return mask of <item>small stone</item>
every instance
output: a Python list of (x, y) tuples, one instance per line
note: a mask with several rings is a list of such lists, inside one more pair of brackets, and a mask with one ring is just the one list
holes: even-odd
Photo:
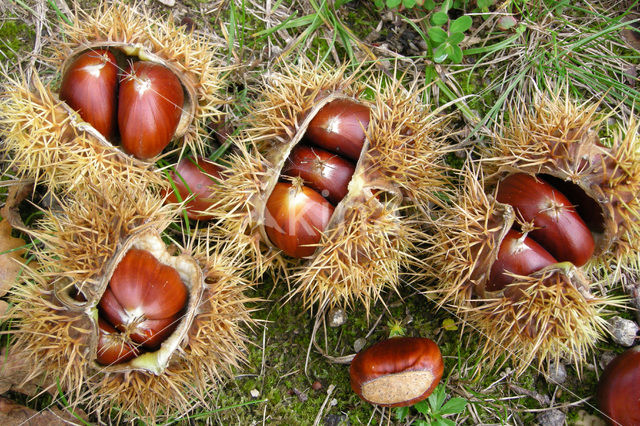
[(359, 352), (363, 349), (367, 342), (365, 338), (359, 338), (355, 340), (354, 344), (354, 348), (355, 352)]
[(329, 311), (328, 316), (328, 325), (333, 328), (338, 327), (346, 323), (347, 316), (344, 310), (340, 308), (336, 308)]
[(555, 409), (551, 409), (553, 410), (546, 411), (538, 415), (537, 418), (539, 425), (544, 426), (563, 426), (565, 423), (566, 415), (562, 411)]
[(340, 415), (332, 414), (328, 414), (324, 419), (324, 426), (345, 426), (350, 425), (350, 423), (346, 415), (342, 414)]
[(601, 355), (599, 363), (600, 368), (603, 369), (617, 356), (614, 352), (610, 351), (606, 351), (601, 354)]
[(547, 380), (549, 383), (558, 385), (564, 383), (567, 378), (567, 372), (565, 366), (560, 362), (556, 362), (552, 361), (550, 364)]
[(161, 3), (166, 6), (171, 7), (175, 6), (175, 0), (157, 0)]
[(294, 393), (298, 398), (301, 402), (306, 402), (308, 398), (307, 394), (298, 390), (297, 388), (293, 388), (293, 391)]
[(260, 392), (256, 389), (252, 389), (250, 392), (251, 397), (255, 399), (259, 397), (260, 396)]
[(315, 381), (311, 386), (312, 389), (317, 391), (318, 390), (322, 389), (322, 383), (319, 381)]
[(625, 319), (618, 316), (609, 319), (610, 330), (614, 342), (623, 346), (628, 347), (633, 345), (637, 337), (638, 330), (640, 329), (634, 321)]
[(577, 417), (573, 424), (576, 426), (606, 426), (605, 421), (599, 417), (586, 412), (585, 410), (579, 410), (577, 413)]

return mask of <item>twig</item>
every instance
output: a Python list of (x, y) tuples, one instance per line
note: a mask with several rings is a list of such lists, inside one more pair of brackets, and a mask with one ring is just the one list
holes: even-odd
[(322, 415), (327, 404), (336, 386), (332, 384), (328, 386), (327, 395), (316, 417), (313, 425), (315, 426), (319, 425)]

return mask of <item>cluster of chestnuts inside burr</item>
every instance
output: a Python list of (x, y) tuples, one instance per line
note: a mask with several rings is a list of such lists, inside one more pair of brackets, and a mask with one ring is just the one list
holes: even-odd
[(128, 56), (116, 49), (93, 49), (84, 52), (75, 58), (64, 72), (59, 97), (78, 113), (83, 120), (88, 123), (110, 142), (114, 144), (120, 143), (124, 151), (140, 159), (147, 160), (160, 154), (173, 138), (181, 118), (185, 96), (180, 80), (169, 68), (157, 63), (139, 60), (134, 57)]
[(99, 303), (97, 361), (101, 365), (111, 365), (126, 362), (144, 353), (157, 350), (165, 339), (174, 331), (187, 304), (188, 292), (176, 269), (160, 262), (148, 251), (132, 248), (125, 255), (117, 266)]
[(369, 123), (370, 111), (368, 107), (349, 99), (336, 99), (324, 105), (311, 120), (302, 140), (294, 147), (286, 161), (277, 182), (266, 203), (265, 228), (269, 241), (291, 257), (300, 258), (307, 257), (313, 254), (324, 230), (329, 222), (335, 208), (347, 194), (349, 185), (362, 151), (365, 141), (365, 133)]
[(588, 199), (584, 193), (576, 187), (552, 176), (534, 176), (523, 173), (516, 173), (508, 176), (499, 183), (496, 195), (496, 201), (513, 206), (521, 229), (510, 229), (502, 241), (499, 250), (497, 259), (492, 266), (489, 280), (485, 288), (488, 291), (499, 291), (507, 288), (506, 292), (515, 297), (514, 289), (506, 286), (514, 281), (513, 274), (526, 276), (550, 265), (560, 262), (570, 262), (576, 266), (582, 266), (590, 259), (594, 252), (595, 244), (590, 228), (598, 226), (597, 215), (598, 211), (592, 200)]

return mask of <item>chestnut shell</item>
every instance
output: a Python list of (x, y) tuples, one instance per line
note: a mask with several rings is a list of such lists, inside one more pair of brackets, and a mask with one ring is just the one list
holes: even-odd
[(442, 376), (444, 367), (442, 357), (439, 349), (435, 342), (427, 338), (405, 337), (396, 337), (379, 342), (356, 355), (351, 364), (350, 369), (351, 386), (353, 391), (364, 400), (370, 403), (383, 406), (396, 407), (412, 405), (428, 397), (438, 384)]

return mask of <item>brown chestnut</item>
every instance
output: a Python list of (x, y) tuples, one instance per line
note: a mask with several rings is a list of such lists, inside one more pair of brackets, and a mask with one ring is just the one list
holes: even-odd
[(116, 125), (116, 114), (118, 79), (118, 69), (114, 55), (108, 50), (97, 49), (88, 51), (78, 56), (66, 70), (62, 80), (59, 96), (64, 101), (73, 109), (77, 111), (84, 121), (90, 124), (106, 138), (110, 139), (115, 135)]
[(624, 352), (612, 360), (606, 367), (599, 381), (597, 393), (597, 399), (599, 407), (604, 414), (609, 425), (640, 425), (640, 345)]
[(514, 230), (509, 230), (507, 234), (501, 243), (497, 259), (492, 266), (489, 280), (486, 285), (485, 289), (489, 291), (497, 291), (502, 289), (515, 280), (508, 273), (516, 274), (525, 276), (557, 262), (545, 249), (533, 240)]
[(180, 121), (184, 100), (183, 89), (177, 77), (167, 68), (159, 64), (140, 61), (131, 64), (121, 81), (119, 89), (118, 116), (118, 122), (122, 145), (125, 151), (141, 159), (148, 159), (160, 154), (172, 139)]
[(160, 344), (170, 333), (177, 324), (179, 314), (186, 305), (187, 295), (187, 290), (178, 273), (174, 268), (161, 263), (150, 253), (144, 250), (136, 249), (130, 249), (125, 255), (115, 269), (108, 286), (99, 303), (102, 315), (107, 319), (118, 329), (124, 332), (137, 342), (143, 344), (149, 348), (153, 348)]
[(348, 99), (337, 99), (330, 102), (320, 109), (310, 122), (305, 135), (311, 143), (335, 153), (345, 156), (354, 161), (358, 161), (365, 139), (365, 134), (370, 118), (370, 111), (368, 107)]
[(286, 162), (281, 174), (285, 176), (294, 177), (298, 176), (304, 180), (304, 183), (320, 193), (334, 205), (338, 204), (346, 195), (348, 191), (348, 186), (355, 169), (354, 164), (349, 161), (329, 152), (319, 148), (302, 145), (298, 145), (292, 151)]
[(508, 176), (500, 182), (496, 196), (497, 201), (513, 206), (518, 216), (526, 222), (533, 222), (535, 229), (528, 234), (560, 262), (568, 261), (577, 266), (582, 266), (588, 261), (594, 252), (595, 244), (592, 234), (571, 203), (562, 193), (541, 179), (524, 173), (517, 173)]
[[(204, 212), (214, 204), (213, 196), (215, 192), (216, 179), (220, 179), (220, 166), (202, 157), (188, 157), (182, 159), (171, 173), (171, 179), (182, 200), (190, 199), (185, 206), (188, 218), (194, 220), (208, 220), (212, 216)], [(174, 203), (179, 201), (174, 191), (170, 191), (166, 201)]]
[(98, 339), (96, 360), (99, 364), (106, 365), (112, 365), (128, 361), (134, 358), (140, 354), (137, 348), (126, 342), (126, 337), (120, 333), (103, 319), (99, 317), (98, 322)]
[(287, 255), (298, 258), (309, 256), (316, 250), (316, 244), (320, 242), (321, 236), (333, 213), (334, 207), (318, 193), (312, 189), (298, 183), (294, 184), (278, 182), (275, 186), (266, 204), (265, 230), (270, 241)]
[(394, 337), (377, 343), (369, 348), (357, 354), (350, 366), (351, 387), (355, 393), (367, 402), (378, 405), (392, 407), (408, 406), (427, 398), (432, 392), (442, 377), (444, 367), (442, 357), (439, 349), (435, 342), (427, 338), (401, 337)]

